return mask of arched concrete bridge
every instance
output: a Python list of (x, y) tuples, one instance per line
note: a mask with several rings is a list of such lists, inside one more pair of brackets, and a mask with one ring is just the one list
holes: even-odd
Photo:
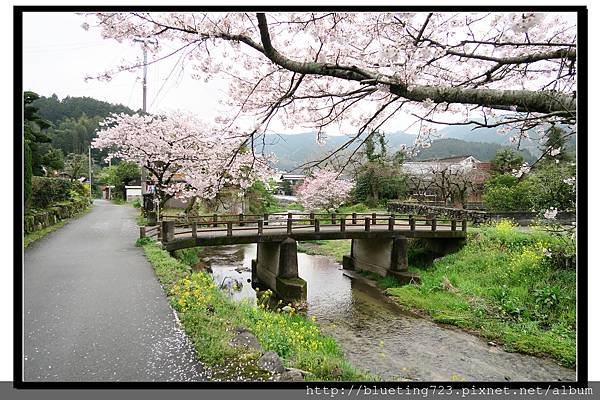
[(395, 275), (403, 284), (419, 278), (408, 271), (407, 252), (407, 242), (409, 238), (417, 238), (425, 242), (439, 254), (445, 254), (460, 248), (466, 237), (466, 220), (417, 218), (413, 216), (389, 214), (338, 214), (288, 213), (284, 214), (244, 215), (207, 215), (181, 220), (164, 218), (157, 227), (140, 227), (140, 236), (156, 237), (162, 242), (163, 248), (170, 252), (190, 247), (257, 243), (257, 257), (253, 265), (253, 277), (261, 284), (271, 289), (280, 297), (286, 300), (306, 298), (306, 282), (298, 277), (297, 254), (297, 241), (352, 239), (351, 255), (344, 257), (343, 265), (345, 269), (367, 270), (384, 276)]

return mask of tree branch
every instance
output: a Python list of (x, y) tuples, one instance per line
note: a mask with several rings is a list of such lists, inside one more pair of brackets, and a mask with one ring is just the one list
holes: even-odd
[[(260, 32), (263, 54), (276, 64), (291, 71), (307, 75), (316, 75), (329, 76), (352, 81), (378, 83), (390, 86), (390, 92), (408, 100), (421, 102), (429, 99), (436, 103), (456, 103), (480, 105), (493, 108), (497, 106), (506, 107), (516, 106), (518, 111), (549, 113), (559, 112), (572, 113), (576, 110), (576, 97), (550, 91), (510, 90), (461, 88), (442, 86), (411, 85), (377, 73), (364, 70), (354, 66), (341, 66), (336, 64), (313, 62), (300, 62), (289, 59), (274, 48), (271, 41), (265, 13), (257, 13), (258, 26)], [(558, 50), (555, 55), (559, 53), (570, 55), (571, 50)], [(540, 56), (535, 54), (530, 56), (532, 60)]]

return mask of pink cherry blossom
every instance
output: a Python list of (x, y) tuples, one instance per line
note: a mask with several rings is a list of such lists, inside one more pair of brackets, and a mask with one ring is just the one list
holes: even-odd
[(205, 199), (214, 199), (225, 187), (235, 187), (243, 192), (257, 180), (266, 182), (272, 174), (270, 165), (273, 161), (273, 157), (254, 154), (250, 146), (244, 144), (246, 140), (233, 132), (228, 132), (221, 127), (209, 125), (188, 114), (180, 113), (173, 113), (166, 116), (114, 114), (101, 123), (102, 128), (92, 143), (92, 147), (109, 150), (109, 159), (114, 157), (139, 163), (148, 169), (151, 178), (156, 184), (161, 203), (170, 197), (187, 198), (194, 196)]
[(328, 211), (336, 209), (349, 198), (349, 195), (354, 186), (353, 182), (338, 177), (338, 172), (331, 170), (324, 169), (316, 172), (310, 177), (306, 178), (302, 185), (298, 187), (298, 201), (308, 210), (324, 209)]
[[(87, 15), (90, 29), (99, 29), (103, 37), (121, 42), (143, 37), (155, 39), (155, 44), (149, 45), (151, 63), (171, 53), (182, 53), (195, 78), (202, 80), (224, 79), (230, 84), (226, 106), (232, 110), (223, 114), (231, 125), (246, 117), (260, 119), (265, 130), (272, 120), (278, 120), (286, 127), (305, 127), (320, 132), (324, 130), (340, 130), (340, 122), (353, 131), (344, 133), (360, 136), (374, 130), (398, 130), (396, 115), (403, 113), (421, 119), (445, 123), (447, 114), (465, 115), (465, 122), (477, 121), (492, 126), (513, 122), (521, 132), (544, 120), (569, 124), (575, 124), (577, 71), (576, 26), (566, 14), (530, 12), (432, 13), (360, 12), (299, 13), (289, 12), (258, 14), (242, 12), (217, 13), (175, 12), (101, 12)], [(99, 79), (108, 79), (116, 73), (142, 66), (137, 59), (97, 75)], [(256, 132), (247, 123), (237, 133), (249, 137)]]

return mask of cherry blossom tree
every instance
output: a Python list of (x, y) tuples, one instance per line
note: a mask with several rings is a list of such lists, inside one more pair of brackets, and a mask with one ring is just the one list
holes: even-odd
[[(501, 133), (511, 132), (515, 141), (527, 140), (536, 129), (541, 137), (549, 124), (574, 125), (576, 120), (577, 31), (572, 14), (529, 12), (465, 12), (409, 13), (405, 12), (355, 13), (328, 12), (324, 13), (191, 13), (104, 12), (89, 14), (83, 28), (99, 28), (104, 38), (125, 42), (139, 37), (153, 39), (144, 43), (153, 56), (152, 63), (181, 52), (193, 71), (192, 77), (205, 80), (225, 77), (230, 83), (230, 95), (227, 104), (233, 110), (219, 122), (232, 125), (245, 116), (251, 116), (259, 122), (245, 126), (238, 133), (247, 139), (246, 145), (265, 132), (276, 117), (286, 127), (307, 127), (317, 130), (317, 140), (323, 140), (327, 131), (345, 125), (344, 132), (350, 136), (347, 142), (316, 163), (327, 162), (355, 143), (363, 143), (371, 132), (397, 126), (397, 116), (401, 113), (412, 116), (419, 131), (416, 146), (426, 145), (440, 123), (464, 124), (479, 127), (497, 127)], [(98, 78), (108, 79), (116, 73), (140, 67), (142, 62), (138, 59), (102, 74)]]
[(354, 182), (339, 178), (339, 173), (332, 170), (323, 169), (316, 172), (310, 177), (306, 178), (304, 182), (299, 186), (297, 190), (299, 202), (308, 210), (323, 209), (329, 211), (337, 209), (343, 203), (348, 199), (351, 191), (354, 187)]
[(217, 128), (203, 123), (191, 115), (182, 113), (174, 113), (168, 116), (136, 115), (119, 114), (111, 116), (101, 123), (102, 128), (91, 145), (96, 148), (109, 150), (108, 157), (115, 157), (141, 164), (147, 169), (155, 185), (161, 210), (168, 199), (174, 197), (186, 199), (191, 198), (214, 199), (225, 187), (235, 187), (242, 192), (253, 184), (256, 180), (267, 181), (271, 174), (269, 163), (273, 161), (272, 158), (252, 155), (252, 151), (240, 146), (244, 139), (233, 135), (216, 134)]

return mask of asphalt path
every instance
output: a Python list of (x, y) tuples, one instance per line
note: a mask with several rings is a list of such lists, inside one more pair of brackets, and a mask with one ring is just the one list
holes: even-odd
[(206, 376), (189, 340), (180, 328), (176, 316), (141, 249), (134, 246), (139, 231), (135, 223), (136, 210), (128, 206), (119, 206), (103, 200), (96, 200), (91, 212), (73, 221), (30, 246), (24, 253), (24, 310), (24, 344), (23, 381), (202, 381)]

